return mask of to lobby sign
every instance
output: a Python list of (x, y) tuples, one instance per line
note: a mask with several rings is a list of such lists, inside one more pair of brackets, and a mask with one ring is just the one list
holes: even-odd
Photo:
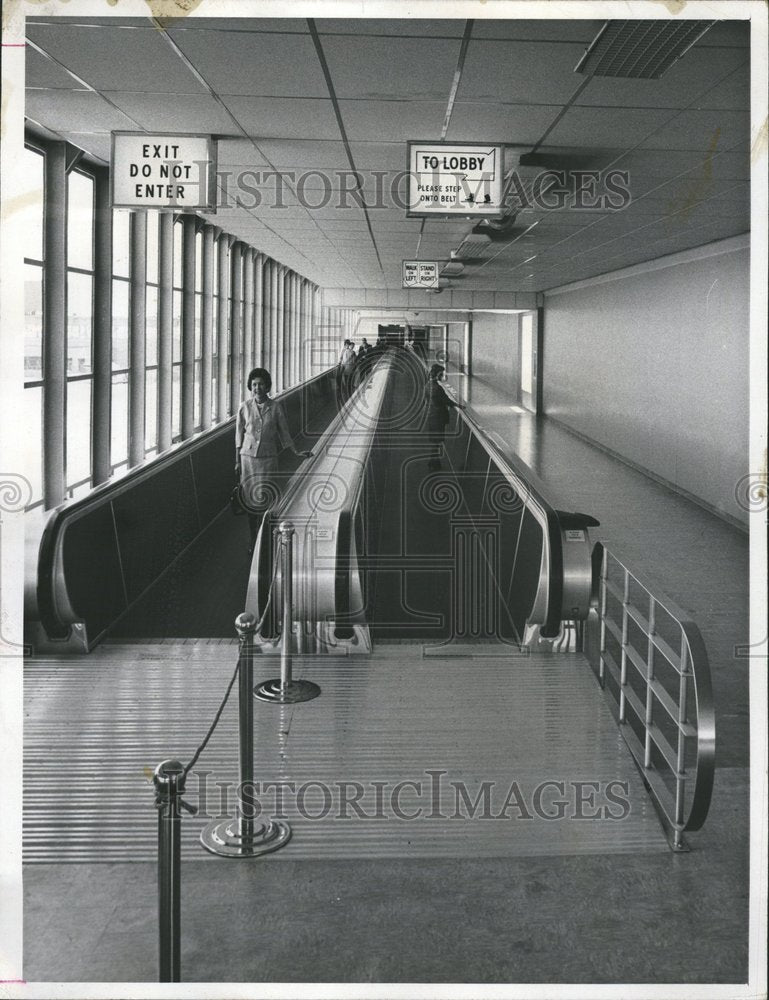
[(402, 284), (404, 288), (437, 288), (439, 285), (438, 262), (431, 262), (411, 260), (403, 260)]
[(407, 216), (417, 216), (459, 214), (466, 216), (500, 214), (503, 188), (503, 146), (494, 144), (450, 144), (424, 143), (413, 141), (408, 143), (408, 183)]
[(137, 208), (216, 211), (216, 166), (214, 141), (207, 135), (174, 135), (127, 132), (112, 132), (112, 205), (117, 208)]

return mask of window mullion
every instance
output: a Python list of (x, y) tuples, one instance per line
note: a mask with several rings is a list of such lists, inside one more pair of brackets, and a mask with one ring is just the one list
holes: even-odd
[(66, 385), (66, 330), (67, 320), (66, 297), (66, 203), (67, 199), (66, 178), (66, 143), (53, 141), (48, 148), (45, 158), (45, 196), (44, 245), (45, 267), (43, 321), (44, 339), (43, 362), (43, 434), (44, 448), (43, 475), (45, 508), (53, 508), (65, 500)]

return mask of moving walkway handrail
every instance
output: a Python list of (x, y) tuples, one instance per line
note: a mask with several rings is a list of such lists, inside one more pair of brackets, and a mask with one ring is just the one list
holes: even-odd
[[(599, 522), (589, 515), (565, 512), (559, 509), (547, 498), (545, 487), (529, 467), (519, 459), (502, 451), (494, 441), (491, 433), (464, 407), (459, 413), (497, 468), (512, 486), (524, 505), (541, 526), (543, 533), (543, 551), (538, 590), (530, 617), (532, 621), (540, 625), (542, 636), (553, 636), (559, 632), (561, 621), (585, 618), (589, 612), (592, 583), (592, 567), (588, 528), (598, 526)], [(568, 531), (570, 540), (567, 547), (564, 543)]]
[[(201, 432), (169, 449), (160, 456), (94, 488), (86, 496), (67, 501), (47, 513), (38, 548), (36, 572), (37, 617), (48, 635), (56, 638), (68, 633), (71, 626), (79, 621), (79, 616), (72, 604), (62, 564), (62, 545), (67, 529), (85, 515), (123, 496), (136, 486), (160, 474), (188, 458), (220, 437), (233, 435), (234, 415), (212, 428)], [(327, 370), (277, 395), (277, 399), (286, 398), (298, 392), (306, 392), (312, 385), (330, 376)]]
[[(603, 689), (607, 690), (607, 676), (612, 678), (617, 691), (608, 688), (617, 705), (620, 730), (649, 786), (653, 798), (672, 832), (673, 848), (682, 848), (682, 832), (700, 829), (708, 814), (712, 795), (715, 765), (716, 729), (709, 662), (700, 630), (687, 614), (655, 585), (633, 570), (612, 551), (600, 542), (595, 545), (595, 560), (600, 566), (598, 605), (600, 628), (598, 679)], [(678, 650), (656, 631), (659, 609), (664, 611), (678, 633)], [(678, 692), (662, 686), (655, 669), (659, 656), (678, 676)], [(686, 766), (687, 740), (695, 744), (694, 780), (688, 810), (686, 803), (687, 788), (691, 787), (691, 778)], [(649, 604), (645, 613), (630, 601), (630, 582), (639, 587)], [(660, 713), (671, 722), (676, 734), (676, 745), (672, 746), (654, 719), (660, 719)], [(637, 650), (629, 640), (630, 622), (646, 639), (646, 650)], [(615, 621), (607, 607), (610, 594), (621, 607), (620, 622)], [(642, 701), (628, 680), (634, 674), (645, 686), (645, 697)], [(620, 649), (619, 665), (607, 648), (607, 635), (611, 635)], [(628, 722), (628, 708), (644, 731), (642, 743)], [(676, 793), (671, 793), (661, 776), (660, 768), (666, 768), (672, 774)], [(619, 570), (622, 585), (615, 584), (611, 570)], [(693, 707), (688, 700), (689, 681), (694, 695)]]
[(273, 558), (272, 535), (277, 523), (288, 519), (295, 527), (295, 599), (294, 620), (307, 625), (333, 621), (337, 635), (362, 613), (361, 592), (355, 582), (355, 519), (363, 488), (369, 455), (388, 395), (388, 388), (394, 367), (391, 354), (386, 353), (376, 363), (315, 445), (313, 457), (291, 481), (279, 503), (266, 516), (259, 533), (245, 607), (258, 616), (266, 601), (260, 582), (269, 577), (269, 561)]

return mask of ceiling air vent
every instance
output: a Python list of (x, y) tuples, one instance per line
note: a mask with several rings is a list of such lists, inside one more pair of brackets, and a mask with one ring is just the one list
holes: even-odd
[(702, 20), (674, 21), (670, 20), (615, 20), (606, 22), (575, 68), (575, 72), (590, 76), (654, 79), (660, 78), (715, 22)]
[(453, 258), (466, 261), (470, 258), (482, 258), (488, 256), (492, 249), (492, 238), (487, 234), (479, 234), (471, 230), (463, 239), (459, 246), (452, 253)]

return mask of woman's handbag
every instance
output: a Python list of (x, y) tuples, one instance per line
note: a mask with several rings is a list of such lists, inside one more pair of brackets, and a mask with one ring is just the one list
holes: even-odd
[(230, 508), (233, 515), (239, 516), (245, 514), (246, 512), (242, 497), (242, 485), (239, 481), (234, 487), (229, 498)]

